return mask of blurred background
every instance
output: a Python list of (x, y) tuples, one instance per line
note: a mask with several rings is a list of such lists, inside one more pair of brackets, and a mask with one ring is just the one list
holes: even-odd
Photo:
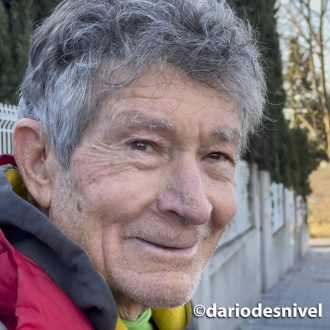
[[(267, 71), (268, 101), (266, 109), (267, 118), (261, 130), (252, 138), (249, 150), (242, 158), (237, 170), (239, 203), (239, 210), (232, 224), (226, 233), (212, 261), (207, 267), (194, 299), (198, 303), (209, 305), (215, 302), (220, 306), (232, 306), (236, 303), (246, 306), (252, 306), (261, 301), (276, 305), (291, 304), (300, 300), (301, 304), (312, 305), (321, 302), (330, 310), (329, 298), (330, 268), (326, 268), (329, 263), (330, 229), (330, 167), (328, 163), (330, 152), (330, 17), (329, 0), (229, 0), (228, 2), (241, 18), (250, 22), (257, 32), (259, 45), (264, 56), (264, 65)], [(12, 153), (11, 136), (15, 122), (20, 82), (27, 64), (27, 48), (31, 33), (60, 1), (56, 0), (0, 0), (0, 153)], [(262, 324), (252, 320), (232, 319), (212, 320), (200, 319), (204, 329), (237, 329), (244, 326), (250, 329), (272, 329), (287, 329), (281, 322)], [(308, 320), (301, 320), (296, 329), (330, 329), (330, 318), (325, 316), (319, 323), (312, 323)], [(288, 328), (293, 329), (296, 324), (292, 323)]]

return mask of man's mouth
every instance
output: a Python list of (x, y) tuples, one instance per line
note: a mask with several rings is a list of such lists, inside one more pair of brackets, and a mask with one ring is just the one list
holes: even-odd
[(185, 254), (195, 254), (196, 251), (198, 246), (198, 243), (192, 243), (186, 244), (174, 243), (161, 243), (156, 241), (143, 239), (138, 237), (133, 238), (139, 243), (143, 245), (147, 248), (153, 249), (157, 249), (164, 252), (180, 253)]

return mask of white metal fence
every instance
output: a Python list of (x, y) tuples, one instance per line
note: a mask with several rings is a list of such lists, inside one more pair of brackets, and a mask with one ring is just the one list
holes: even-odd
[(16, 106), (0, 103), (0, 154), (11, 154), (13, 150), (12, 149), (12, 134), (15, 123), (17, 119), (17, 108)]
[[(257, 166), (240, 161), (237, 170), (237, 188), (238, 210), (232, 223), (225, 232), (213, 257), (205, 269), (197, 291), (193, 300), (196, 305), (201, 304), (209, 308), (214, 302), (219, 307), (234, 307), (237, 303), (244, 307), (255, 307), (259, 300), (262, 292), (266, 292), (274, 286), (306, 252), (308, 245), (308, 230), (306, 222), (306, 206), (302, 196), (296, 196), (294, 192), (280, 184), (272, 183), (268, 172), (258, 170)], [(235, 330), (241, 326), (242, 318), (211, 318), (201, 317), (199, 321), (201, 330), (216, 330), (220, 329)]]

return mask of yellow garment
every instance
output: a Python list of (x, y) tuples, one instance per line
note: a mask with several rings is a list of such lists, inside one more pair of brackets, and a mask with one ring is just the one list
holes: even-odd
[(21, 197), (26, 200), (28, 199), (28, 192), (25, 186), (21, 176), (18, 170), (13, 168), (7, 170), (5, 174), (7, 179), (11, 185), (14, 192)]
[[(192, 313), (190, 301), (184, 305), (175, 308), (161, 309), (156, 309), (152, 310), (152, 318), (159, 330), (183, 330), (190, 322), (192, 318)], [(116, 327), (116, 330), (127, 330), (127, 328), (122, 320), (118, 319)]]

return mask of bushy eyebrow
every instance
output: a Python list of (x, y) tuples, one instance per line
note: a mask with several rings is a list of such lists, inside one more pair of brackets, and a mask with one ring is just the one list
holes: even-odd
[(212, 136), (217, 142), (226, 142), (230, 144), (239, 146), (241, 142), (241, 136), (240, 132), (236, 129), (219, 127), (214, 130)]
[[(125, 111), (118, 113), (113, 114), (110, 119), (110, 125), (107, 125), (107, 132), (109, 133), (113, 129), (123, 127), (137, 127), (142, 128), (148, 130), (162, 130), (166, 131), (175, 129), (175, 125), (172, 121), (151, 117), (146, 115), (138, 111), (132, 111)], [(237, 146), (239, 145), (241, 140), (241, 136), (238, 130), (230, 128), (222, 127), (218, 127), (212, 132), (211, 137), (212, 142), (219, 143), (227, 142), (228, 143)]]
[(151, 130), (156, 129), (167, 130), (174, 129), (175, 125), (171, 122), (167, 120), (159, 119), (155, 118), (151, 118), (137, 111), (125, 111), (118, 114), (114, 114), (111, 118), (111, 122), (109, 127), (110, 129), (124, 126), (129, 127), (141, 127), (144, 129)]

